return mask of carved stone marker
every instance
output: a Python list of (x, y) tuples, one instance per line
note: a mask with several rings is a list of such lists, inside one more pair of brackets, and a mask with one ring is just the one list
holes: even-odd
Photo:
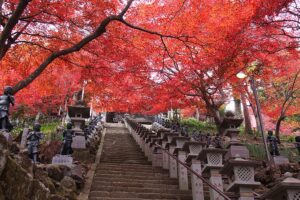
[(28, 124), (25, 124), (25, 128), (23, 130), (21, 141), (20, 148), (23, 149), (26, 147), (27, 140), (27, 136), (29, 132), (29, 129)]
[(277, 166), (282, 165), (289, 164), (289, 159), (283, 156), (275, 156), (273, 157), (272, 158), (272, 162), (275, 163), (273, 164)]
[(74, 149), (85, 149), (86, 147), (86, 143), (85, 136), (81, 135), (77, 135), (73, 138), (72, 147)]
[(65, 165), (72, 165), (73, 163), (73, 158), (71, 156), (67, 155), (62, 155), (59, 154), (55, 155), (52, 159), (52, 164)]

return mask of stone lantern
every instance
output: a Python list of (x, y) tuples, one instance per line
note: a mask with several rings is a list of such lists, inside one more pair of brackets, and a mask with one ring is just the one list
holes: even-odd
[(285, 179), (280, 183), (276, 185), (267, 192), (266, 193), (262, 195), (260, 199), (265, 200), (299, 200), (300, 198), (300, 180), (295, 178), (289, 177)]
[[(210, 183), (215, 186), (221, 191), (223, 191), (223, 184), (222, 177), (220, 173), (220, 171), (223, 167), (223, 156), (227, 151), (228, 150), (217, 148), (215, 148), (211, 146), (207, 148), (202, 150), (197, 158), (205, 163), (203, 168), (202, 173), (209, 173), (210, 178), (209, 179)], [(223, 200), (224, 198), (217, 192), (211, 188), (210, 189), (210, 199), (216, 199)]]
[(227, 112), (221, 124), (220, 128), (225, 136), (228, 136), (230, 139), (229, 145), (227, 147), (228, 151), (226, 155), (225, 156), (225, 160), (227, 160), (231, 158), (235, 158), (237, 155), (245, 159), (249, 159), (249, 150), (242, 144), (241, 144), (237, 138), (237, 137), (239, 133), (240, 132), (238, 128), (241, 124), (243, 121), (244, 120), (240, 118), (236, 118), (232, 112)]
[(85, 124), (85, 120), (90, 118), (90, 107), (86, 107), (78, 104), (79, 105), (69, 106), (68, 107), (68, 114), (71, 120), (71, 122), (73, 125), (73, 129), (75, 133), (75, 136), (72, 143), (72, 148), (77, 149), (85, 149), (86, 147), (86, 142), (85, 135), (83, 129), (82, 129)]
[(236, 157), (235, 159), (230, 159), (232, 160), (227, 161), (224, 167), (221, 171), (222, 174), (226, 174), (229, 178), (229, 185), (226, 189), (227, 192), (234, 192), (239, 193), (239, 200), (254, 200), (253, 189), (256, 187), (260, 186), (260, 182), (256, 182), (254, 179), (255, 171), (255, 167), (259, 166), (260, 164), (261, 163), (255, 161), (245, 160), (246, 159)]

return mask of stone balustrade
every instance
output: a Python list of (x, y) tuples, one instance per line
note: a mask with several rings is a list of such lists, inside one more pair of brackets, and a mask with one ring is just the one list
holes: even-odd
[[(200, 142), (192, 141), (187, 137), (183, 137), (178, 133), (165, 128), (163, 129), (156, 128), (155, 131), (144, 128), (130, 119), (126, 119), (125, 123), (136, 142), (144, 149), (145, 156), (150, 157), (153, 166), (168, 169), (170, 178), (178, 178), (179, 186), (180, 190), (188, 190), (191, 185), (192, 190), (193, 200), (202, 200), (208, 198), (211, 200), (227, 200), (231, 199), (236, 200), (253, 200), (259, 198), (254, 196), (253, 189), (261, 184), (254, 180), (254, 170), (260, 163), (249, 160), (249, 153), (246, 148), (237, 141), (236, 136), (237, 134), (236, 127), (230, 126), (225, 134), (231, 138), (230, 145), (225, 149), (215, 148), (211, 146), (207, 148), (205, 142)], [(262, 195), (259, 199), (274, 200), (284, 199), (291, 200), (300, 200), (300, 180), (289, 178), (274, 187), (283, 192), (281, 198), (272, 194), (278, 190), (270, 189), (274, 192), (268, 192)], [(209, 188), (209, 197), (205, 192), (204, 182), (209, 183), (214, 186)], [(228, 177), (229, 184), (223, 184), (223, 177)], [(202, 174), (208, 174), (208, 181), (202, 177)], [(191, 179), (187, 178), (191, 172)], [(190, 171), (197, 173), (196, 175)], [(239, 120), (236, 124), (240, 123)], [(190, 168), (188, 171), (187, 166)]]

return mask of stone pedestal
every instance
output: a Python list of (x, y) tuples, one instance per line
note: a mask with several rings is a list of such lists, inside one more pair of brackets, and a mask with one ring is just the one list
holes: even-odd
[[(211, 147), (204, 149), (199, 153), (198, 159), (202, 160), (205, 164), (203, 169), (202, 172), (208, 172), (210, 176), (209, 180), (211, 184), (215, 186), (221, 191), (223, 191), (223, 184), (222, 177), (220, 173), (220, 171), (223, 167), (223, 155), (228, 151), (224, 149), (219, 149)], [(210, 189), (210, 199), (213, 200), (224, 200), (224, 199), (218, 192), (211, 188)]]
[[(177, 136), (173, 137), (172, 137), (170, 145), (176, 145), (176, 146), (174, 150), (173, 155), (176, 155), (179, 160), (183, 162), (185, 162), (187, 153), (183, 150), (183, 145), (184, 147), (185, 142), (189, 141), (189, 138), (185, 137)], [(179, 186), (180, 190), (188, 190), (188, 176), (186, 167), (179, 163), (176, 163), (179, 165), (177, 166), (178, 170)]]
[(227, 162), (222, 170), (222, 173), (227, 175), (230, 179), (230, 183), (228, 187), (227, 186), (226, 191), (231, 192), (235, 192), (239, 193), (239, 200), (254, 200), (253, 189), (256, 187), (260, 186), (260, 183), (255, 181), (254, 178), (255, 172), (254, 167), (258, 166), (261, 164), (260, 163), (253, 161), (247, 160), (240, 158), (236, 158), (228, 161)]
[[(167, 150), (169, 149), (169, 144), (168, 146), (169, 142), (167, 141), (169, 141), (168, 137), (169, 135), (172, 136), (177, 136), (177, 134), (170, 133), (169, 131), (164, 131), (160, 133), (160, 137), (162, 140), (162, 147)], [(169, 155), (165, 152), (163, 152), (163, 168), (165, 169), (169, 169), (170, 165), (169, 167)]]
[(161, 148), (157, 147), (153, 149), (152, 160), (152, 166), (157, 167), (162, 167), (163, 162), (162, 161), (162, 152)]
[[(201, 162), (198, 160), (197, 159), (197, 158), (199, 154), (206, 145), (206, 143), (204, 142), (189, 141), (184, 143), (183, 150), (188, 153), (185, 162), (188, 164), (186, 165), (190, 165), (192, 170), (194, 170), (197, 174), (201, 176), (202, 174)], [(193, 200), (202, 200), (204, 199), (203, 182), (202, 180), (192, 173), (191, 174), (191, 184), (192, 188)]]
[[(164, 151), (162, 152), (163, 162), (163, 167), (162, 165), (163, 169), (169, 169), (169, 155)], [(162, 147), (165, 149), (167, 149), (167, 141), (162, 141)]]
[[(211, 169), (209, 175), (210, 173), (210, 177), (209, 179), (210, 183), (216, 187), (221, 191), (223, 191), (223, 182), (221, 174), (220, 174), (218, 169)], [(210, 198), (210, 199), (215, 200), (224, 200), (224, 198), (217, 192), (215, 190), (211, 188), (209, 188)]]
[(289, 177), (280, 183), (276, 185), (267, 192), (261, 196), (261, 199), (264, 200), (299, 200), (300, 198), (300, 180), (298, 179), (293, 178)]
[[(203, 181), (196, 176), (197, 175), (191, 174), (191, 182), (192, 190), (193, 200), (203, 200), (204, 198)], [(195, 171), (197, 174), (202, 175), (201, 162), (199, 160), (193, 159), (192, 158), (191, 165), (191, 169)]]
[[(179, 182), (179, 186), (180, 190), (189, 190), (188, 183), (188, 177), (187, 168), (182, 165), (179, 162), (178, 164), (178, 168)], [(178, 153), (178, 159), (183, 162), (185, 162), (186, 158), (186, 152), (184, 151), (179, 150)]]
[[(177, 169), (177, 161), (173, 158), (170, 156), (169, 157), (169, 172), (170, 178), (178, 178)], [(175, 145), (171, 145), (170, 144), (169, 149), (170, 154), (174, 154), (173, 153), (176, 147)]]
[(72, 147), (74, 149), (86, 149), (86, 140), (84, 135), (77, 135), (73, 138)]

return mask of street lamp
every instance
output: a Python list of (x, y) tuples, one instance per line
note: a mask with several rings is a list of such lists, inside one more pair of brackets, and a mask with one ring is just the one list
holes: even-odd
[[(266, 157), (267, 155), (267, 159), (270, 163), (270, 157), (267, 145), (266, 139), (264, 133), (264, 124), (262, 118), (260, 103), (258, 97), (256, 85), (256, 80), (252, 77), (254, 76), (249, 76), (250, 85), (254, 95), (256, 105), (256, 109), (258, 117), (259, 126), (265, 149)], [(243, 73), (244, 72), (240, 72), (236, 75), (238, 79), (243, 79), (247, 78), (247, 74)]]

